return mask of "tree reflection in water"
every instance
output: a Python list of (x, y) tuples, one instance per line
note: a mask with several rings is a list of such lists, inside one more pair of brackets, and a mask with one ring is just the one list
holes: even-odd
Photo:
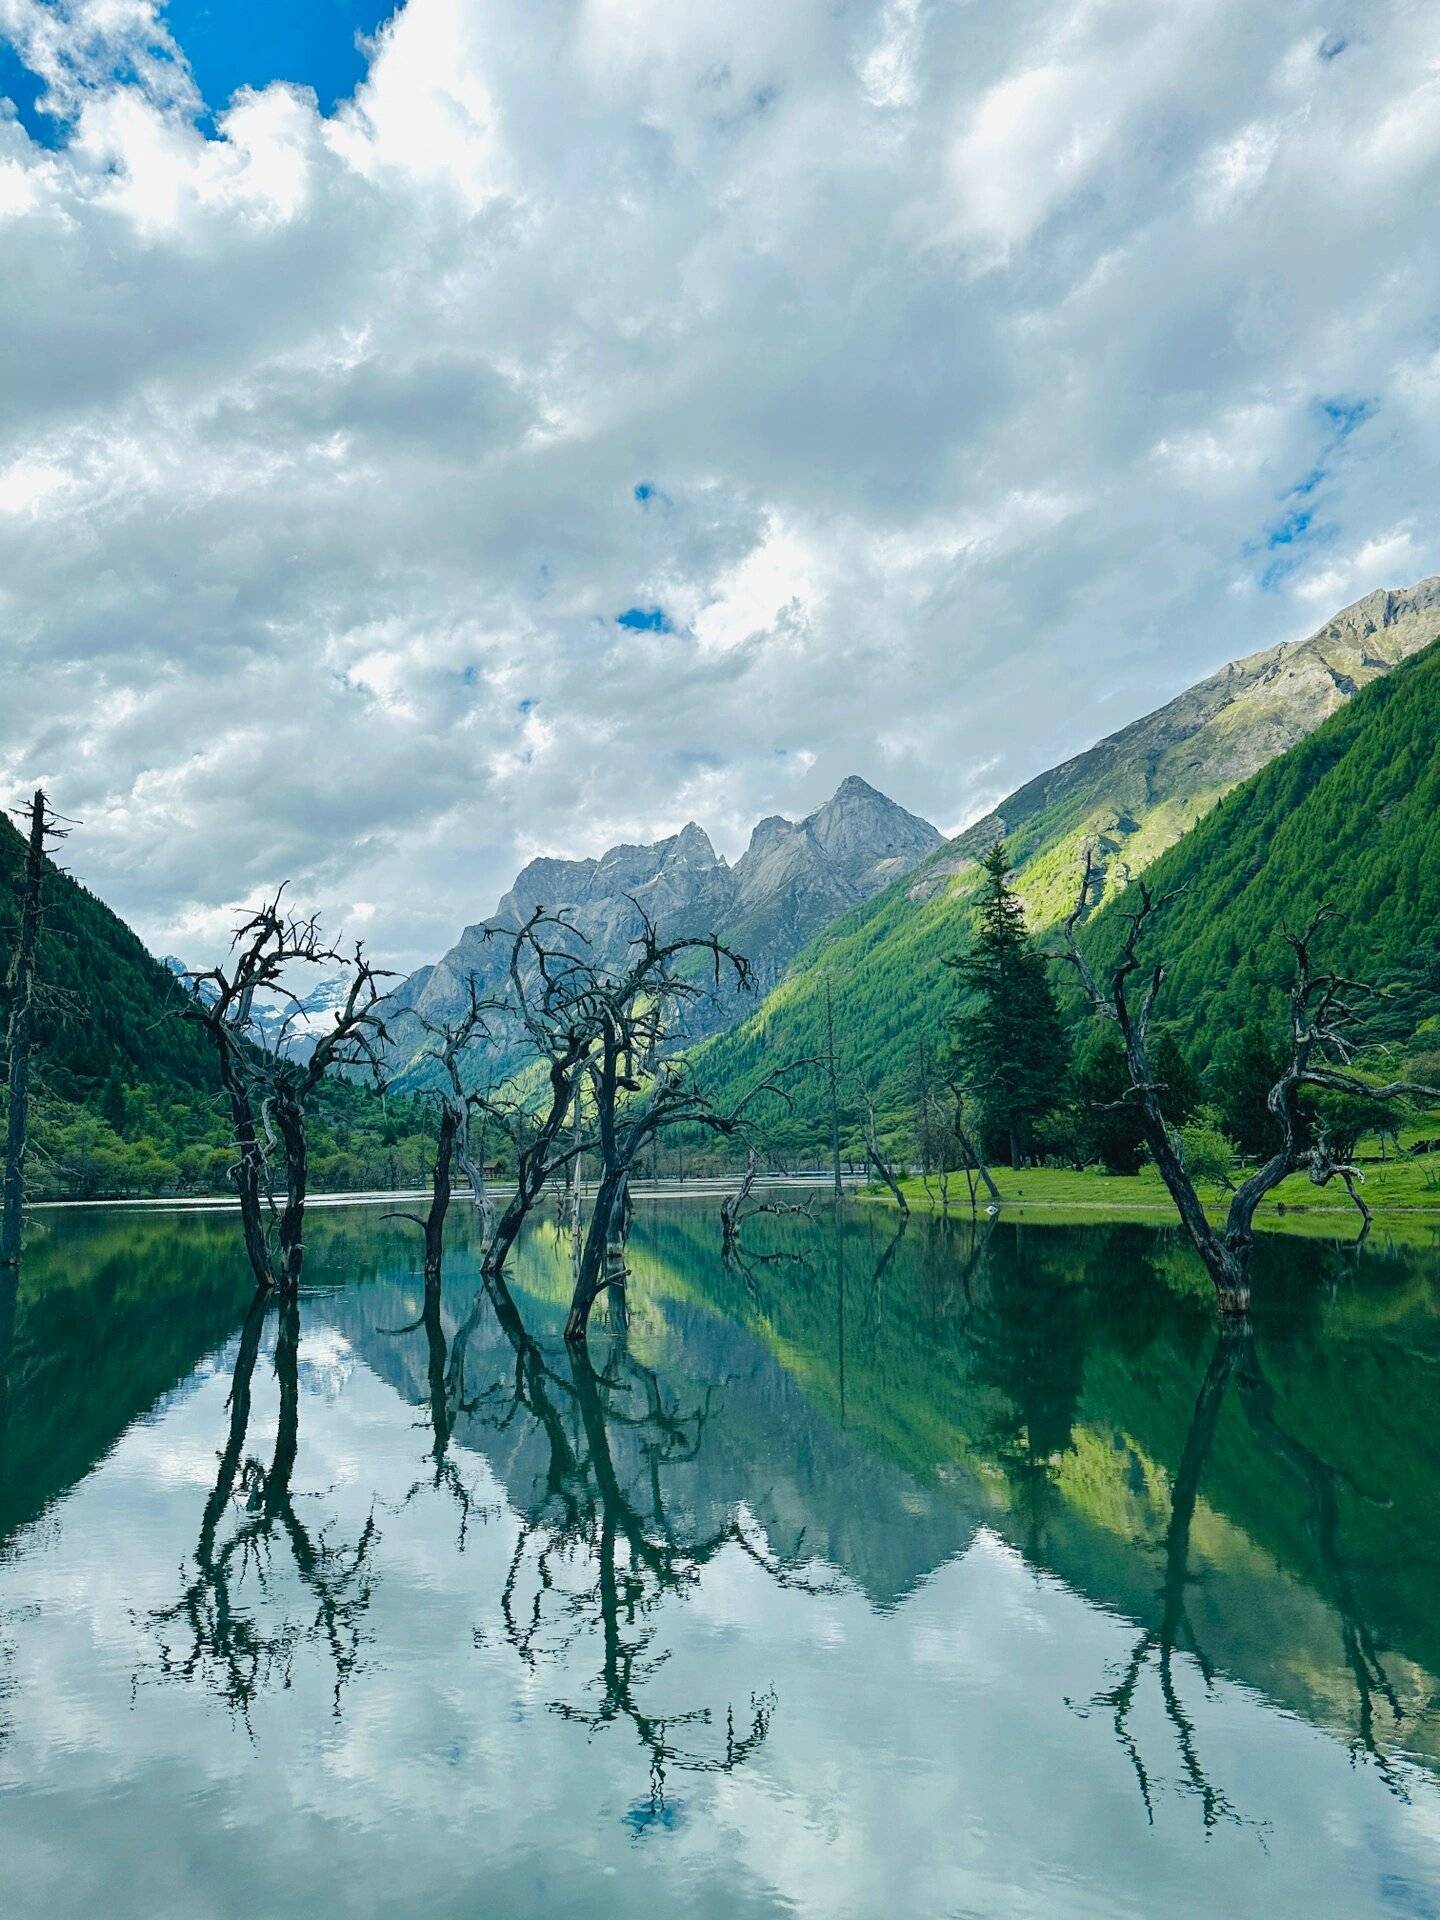
[(1366, 1620), (1340, 1540), (1340, 1488), (1351, 1482), (1285, 1428), (1276, 1415), (1276, 1393), (1260, 1367), (1253, 1331), (1246, 1327), (1237, 1381), (1241, 1402), (1251, 1428), (1300, 1481), (1309, 1496), (1307, 1523), (1340, 1623), (1343, 1654), (1355, 1687), (1358, 1707), (1357, 1728), (1351, 1742), (1352, 1753), (1373, 1763), (1389, 1791), (1408, 1804), (1409, 1792), (1390, 1755), (1379, 1745), (1376, 1733), (1377, 1710), (1389, 1714), (1392, 1734), (1397, 1733), (1405, 1715), (1380, 1657), (1376, 1635)]
[[(453, 1500), (460, 1514), (459, 1551), (473, 1521), (498, 1519), (504, 1509), (477, 1499), (452, 1457), (458, 1419), (501, 1434), (525, 1420), (542, 1440), (545, 1465), (536, 1496), (521, 1514), (497, 1606), (504, 1637), (527, 1668), (538, 1672), (598, 1640), (600, 1669), (581, 1699), (556, 1699), (552, 1711), (593, 1731), (628, 1722), (649, 1758), (651, 1819), (665, 1818), (667, 1777), (677, 1772), (730, 1772), (764, 1745), (776, 1703), (770, 1687), (754, 1689), (744, 1709), (655, 1705), (652, 1685), (669, 1656), (656, 1642), (662, 1605), (696, 1587), (705, 1568), (727, 1549), (743, 1554), (779, 1586), (818, 1594), (835, 1590), (833, 1581), (812, 1576), (798, 1537), (788, 1554), (776, 1554), (739, 1513), (699, 1533), (669, 1499), (671, 1470), (695, 1460), (704, 1442), (715, 1390), (688, 1408), (628, 1350), (621, 1322), (599, 1367), (583, 1349), (549, 1349), (530, 1333), (505, 1282), (492, 1278), (448, 1343), (436, 1295), (412, 1324), (392, 1333), (425, 1335), (431, 1468), (402, 1504), (428, 1486)], [(205, 1685), (251, 1730), (253, 1706), (267, 1685), (289, 1686), (301, 1645), (318, 1645), (332, 1666), (334, 1712), (361, 1661), (379, 1537), (373, 1508), (357, 1539), (342, 1542), (329, 1527), (312, 1529), (298, 1516), (293, 1486), (300, 1436), (300, 1300), (279, 1304), (274, 1349), (280, 1413), (269, 1464), (247, 1451), (254, 1376), (272, 1300), (261, 1295), (246, 1316), (232, 1373), (225, 1442), (178, 1600), (150, 1615), (163, 1676)], [(510, 1347), (514, 1366), (477, 1391), (467, 1381), (467, 1361), (477, 1328), (491, 1314)], [(304, 1613), (287, 1605), (281, 1574), (297, 1576), (310, 1604)], [(629, 1456), (623, 1470), (615, 1454), (621, 1434)]]
[(1111, 1710), (1115, 1737), (1132, 1765), (1148, 1819), (1154, 1821), (1155, 1776), (1143, 1756), (1131, 1720), (1142, 1679), (1153, 1664), (1166, 1717), (1173, 1728), (1186, 1786), (1199, 1798), (1207, 1832), (1222, 1820), (1245, 1825), (1243, 1818), (1207, 1774), (1200, 1759), (1194, 1722), (1182, 1703), (1175, 1672), (1175, 1657), (1185, 1639), (1208, 1691), (1214, 1683), (1214, 1670), (1195, 1634), (1186, 1609), (1190, 1536), (1203, 1468), (1211, 1448), (1222, 1402), (1241, 1357), (1242, 1337), (1239, 1327), (1223, 1325), (1194, 1406), (1182, 1456), (1172, 1485), (1170, 1515), (1164, 1542), (1164, 1564), (1158, 1626), (1142, 1632), (1114, 1687), (1098, 1692), (1080, 1711)]
[[(374, 1593), (373, 1552), (379, 1536), (372, 1511), (354, 1542), (338, 1543), (328, 1527), (312, 1531), (296, 1513), (292, 1483), (298, 1451), (300, 1300), (292, 1297), (278, 1308), (274, 1361), (279, 1390), (279, 1417), (270, 1465), (245, 1453), (251, 1409), (253, 1376), (271, 1296), (257, 1293), (243, 1326), (228, 1403), (228, 1433), (184, 1587), (176, 1602), (150, 1616), (159, 1643), (161, 1674), (207, 1685), (251, 1729), (251, 1711), (261, 1691), (274, 1680), (290, 1685), (297, 1646), (307, 1642), (322, 1645), (334, 1669), (333, 1708), (338, 1717), (344, 1687), (357, 1669), (364, 1640), (363, 1623)], [(279, 1580), (281, 1547), (314, 1608), (308, 1620), (294, 1618), (284, 1605)], [(240, 1588), (252, 1580), (259, 1605), (244, 1606)], [(239, 1520), (222, 1540), (222, 1523), (238, 1506)]]
[[(436, 1497), (458, 1516), (457, 1552), (491, 1522), (501, 1529), (484, 1630), (531, 1673), (550, 1676), (551, 1712), (590, 1733), (626, 1728), (650, 1766), (649, 1819), (666, 1819), (667, 1780), (740, 1767), (765, 1745), (775, 1709), (769, 1670), (707, 1699), (685, 1691), (667, 1603), (691, 1596), (720, 1557), (745, 1555), (776, 1586), (833, 1593), (809, 1545), (833, 1509), (835, 1464), (941, 1437), (930, 1495), (940, 1512), (970, 1455), (984, 1464), (986, 1510), (1028, 1562), (1129, 1615), (1128, 1653), (1092, 1698), (1085, 1679), (1073, 1704), (1114, 1732), (1152, 1819), (1167, 1781), (1196, 1802), (1205, 1828), (1248, 1822), (1233, 1788), (1215, 1778), (1205, 1699), (1223, 1674), (1269, 1689), (1340, 1731), (1397, 1797), (1410, 1779), (1405, 1748), (1427, 1743), (1424, 1570), (1434, 1552), (1424, 1482), (1369, 1465), (1419, 1458), (1426, 1413), (1400, 1332), (1364, 1329), (1336, 1374), (1374, 1362), (1376, 1380), (1395, 1385), (1399, 1414), (1377, 1452), (1349, 1394), (1332, 1392), (1321, 1366), (1313, 1257), (1266, 1322), (1212, 1336), (1163, 1285), (1153, 1265), (1166, 1243), (1119, 1230), (1072, 1239), (990, 1221), (837, 1231), (832, 1279), (827, 1237), (786, 1235), (751, 1265), (715, 1263), (709, 1222), (665, 1217), (663, 1253), (729, 1303), (731, 1319), (677, 1321), (708, 1378), (737, 1381), (733, 1325), (765, 1321), (781, 1344), (805, 1356), (830, 1410), (742, 1387), (696, 1387), (645, 1364), (615, 1319), (584, 1354), (533, 1333), (504, 1283), (483, 1286), (453, 1334), (435, 1296), (407, 1326), (365, 1329), (410, 1344), (426, 1458), (401, 1506)], [(240, 1333), (216, 1472), (175, 1602), (148, 1617), (166, 1674), (210, 1687), (247, 1726), (261, 1689), (291, 1681), (303, 1651), (319, 1655), (338, 1711), (366, 1651), (380, 1532), (391, 1506), (322, 1527), (295, 1490), (300, 1430), (300, 1303), (275, 1311), (257, 1300)], [(796, 1471), (811, 1531), (764, 1537), (754, 1521), (781, 1455)], [(272, 1325), (279, 1408), (272, 1449), (251, 1437), (254, 1373)], [(1285, 1601), (1270, 1642), (1251, 1613), (1255, 1558), (1238, 1562), (1233, 1529), (1264, 1545), (1268, 1587)], [(1084, 1505), (1097, 1486), (1120, 1518), (1098, 1530)], [(843, 1527), (826, 1536), (830, 1558), (853, 1568)], [(857, 1481), (854, 1504), (863, 1525), (880, 1499)], [(507, 1482), (499, 1499), (485, 1459)]]
[(1142, 1753), (1132, 1717), (1145, 1673), (1154, 1671), (1165, 1716), (1173, 1730), (1185, 1788), (1197, 1798), (1207, 1832), (1221, 1822), (1260, 1826), (1241, 1813), (1207, 1772), (1200, 1755), (1195, 1722), (1182, 1701), (1175, 1657), (1188, 1655), (1209, 1693), (1213, 1691), (1217, 1672), (1198, 1637), (1187, 1606), (1187, 1592), (1196, 1580), (1189, 1567), (1192, 1528), (1203, 1476), (1226, 1397), (1234, 1383), (1243, 1413), (1256, 1437), (1300, 1478), (1310, 1497), (1309, 1530), (1328, 1579), (1330, 1600), (1339, 1616), (1344, 1659), (1356, 1687), (1358, 1711), (1351, 1752), (1372, 1762), (1388, 1790), (1407, 1804), (1410, 1796), (1402, 1775), (1376, 1738), (1376, 1702), (1389, 1713), (1396, 1733), (1405, 1715), (1380, 1658), (1374, 1633), (1365, 1620), (1339, 1542), (1339, 1472), (1288, 1432), (1276, 1417), (1276, 1395), (1261, 1366), (1253, 1327), (1244, 1321), (1220, 1329), (1193, 1408), (1181, 1458), (1172, 1483), (1157, 1624), (1141, 1633), (1114, 1685), (1098, 1692), (1079, 1709), (1083, 1714), (1102, 1708), (1110, 1712), (1116, 1739), (1130, 1761), (1149, 1821), (1153, 1824), (1157, 1775)]
[[(694, 1589), (706, 1568), (726, 1549), (743, 1553), (777, 1585), (816, 1594), (835, 1591), (834, 1581), (812, 1576), (799, 1539), (779, 1555), (734, 1512), (720, 1526), (701, 1532), (671, 1504), (666, 1484), (669, 1471), (698, 1457), (712, 1410), (713, 1388), (688, 1409), (629, 1351), (621, 1322), (600, 1367), (580, 1348), (552, 1356), (528, 1330), (504, 1281), (491, 1280), (456, 1337), (449, 1365), (455, 1407), (503, 1431), (526, 1416), (543, 1436), (545, 1467), (538, 1495), (521, 1517), (499, 1604), (505, 1637), (531, 1671), (560, 1660), (597, 1635), (602, 1663), (585, 1700), (552, 1700), (551, 1711), (594, 1732), (627, 1721), (650, 1758), (650, 1820), (664, 1819), (667, 1778), (674, 1772), (729, 1773), (752, 1756), (767, 1738), (776, 1702), (771, 1688), (752, 1691), (745, 1710), (727, 1704), (722, 1733), (711, 1705), (666, 1709), (652, 1703), (647, 1690), (670, 1656), (657, 1643), (660, 1609), (668, 1599)], [(514, 1352), (513, 1371), (483, 1392), (467, 1398), (464, 1379), (467, 1342), (486, 1303)], [(623, 1434), (636, 1463), (624, 1473), (616, 1461), (615, 1438)]]

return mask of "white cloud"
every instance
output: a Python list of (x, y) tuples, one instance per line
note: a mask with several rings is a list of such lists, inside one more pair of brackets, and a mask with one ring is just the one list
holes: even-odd
[(1410, 526), (1400, 526), (1364, 542), (1349, 557), (1297, 579), (1294, 591), (1301, 600), (1313, 604), (1321, 610), (1363, 593), (1373, 584), (1385, 584), (1410, 575), (1416, 564), (1416, 544)]
[[(756, 816), (811, 807), (853, 769), (947, 823), (1218, 664), (1293, 631), (1296, 615), (1435, 569), (1437, 258), (1420, 244), (1440, 183), (1433, 100), (1440, 43), (1427, 11), (1377, 0), (1353, 45), (1309, 2), (950, 7), (927, 0), (744, 0), (705, 10), (650, 0), (410, 0), (379, 35), (358, 95), (327, 119), (303, 86), (240, 92), (205, 138), (188, 68), (150, 0), (0, 0), (0, 23), (72, 119), (68, 144), (50, 153), (0, 118), (0, 608), (4, 617), (0, 786), (44, 777), (83, 826), (68, 848), (74, 867), (163, 951), (210, 939), (229, 905), (286, 873), (337, 922), (362, 900), (376, 952), (400, 965), (432, 956), (502, 892), (527, 846), (594, 851), (602, 834), (652, 835), (696, 813), (733, 852)], [(1265, 541), (1304, 508), (1274, 578)], [(660, 607), (668, 630), (629, 632), (616, 616)], [(1323, 402), (1371, 413), (1341, 433)]]

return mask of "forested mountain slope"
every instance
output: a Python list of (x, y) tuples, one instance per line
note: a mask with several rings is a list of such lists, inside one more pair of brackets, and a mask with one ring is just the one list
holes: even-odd
[[(1145, 955), (1167, 965), (1160, 1012), (1203, 1065), (1224, 1037), (1259, 1016), (1280, 1021), (1293, 965), (1283, 932), (1303, 927), (1316, 908), (1330, 902), (1339, 914), (1317, 943), (1318, 963), (1386, 991), (1373, 1001), (1357, 998), (1368, 1040), (1406, 1043), (1422, 1021), (1440, 1017), (1440, 646), (1439, 642), (1371, 685), (1309, 737), (1236, 790), (1151, 868), (1146, 878), (1157, 894), (1181, 890), (1152, 924)], [(1096, 963), (1113, 958), (1126, 929), (1113, 907), (1097, 915), (1084, 932), (1084, 943)]]
[[(38, 974), (41, 984), (36, 1044), (45, 1086), (52, 1095), (74, 1103), (94, 1099), (113, 1074), (127, 1085), (199, 1090), (211, 1087), (211, 1066), (199, 1031), (181, 1017), (185, 993), (170, 972), (102, 901), (51, 863), (46, 868)], [(0, 1032), (8, 1021), (7, 975), (18, 926), (19, 884), (25, 862), (25, 841), (8, 819), (0, 815)]]
[[(47, 862), (37, 969), (38, 986), (32, 1111), (32, 1150), (26, 1168), (31, 1194), (80, 1196), (226, 1190), (233, 1149), (208, 1043), (199, 1029), (184, 1018), (185, 989), (118, 916), (69, 875)], [(426, 1171), (430, 1146), (423, 1116), (405, 1099), (381, 1102), (365, 1088), (336, 1083), (327, 1087), (311, 1134), (317, 1187), (350, 1187), (417, 1181)], [(7, 979), (18, 928), (19, 883), (25, 861), (25, 841), (7, 819), (0, 815), (0, 1037), (8, 1026)]]
[[(978, 873), (977, 858), (998, 836), (1007, 839), (1033, 928), (1044, 930), (1069, 911), (1081, 849), (1089, 842), (1106, 868), (1107, 896), (1149, 865), (1241, 782), (1301, 743), (1353, 699), (1440, 635), (1440, 577), (1406, 590), (1379, 590), (1337, 615), (1310, 638), (1235, 662), (1157, 711), (1023, 787), (877, 898), (835, 922), (794, 959), (786, 977), (745, 1021), (709, 1042), (698, 1056), (707, 1083), (724, 1095), (779, 1058), (812, 1056), (825, 1050), (826, 982), (834, 999), (837, 1050), (852, 1078), (877, 1089), (906, 1069), (918, 1039), (943, 1047), (957, 989), (945, 962), (969, 937), (969, 900)], [(796, 1089), (796, 1117), (802, 1127), (818, 1120), (821, 1089), (808, 1085)]]

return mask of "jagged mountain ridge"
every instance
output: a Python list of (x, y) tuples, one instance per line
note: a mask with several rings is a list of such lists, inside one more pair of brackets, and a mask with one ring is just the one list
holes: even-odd
[[(427, 1043), (424, 1023), (440, 1024), (464, 1011), (472, 978), (482, 994), (498, 989), (509, 954), (508, 944), (490, 935), (517, 927), (539, 906), (565, 915), (584, 935), (598, 964), (617, 967), (626, 957), (640, 907), (667, 936), (715, 933), (752, 961), (761, 991), (776, 984), (793, 955), (827, 923), (877, 894), (944, 843), (937, 828), (902, 808), (857, 775), (850, 775), (825, 804), (798, 822), (775, 814), (757, 823), (745, 853), (731, 866), (694, 821), (651, 846), (619, 845), (594, 860), (541, 856), (527, 863), (488, 919), (466, 927), (453, 948), (437, 962), (412, 974), (386, 1003), (393, 1061), (401, 1076)], [(728, 1024), (752, 1001), (722, 990), (688, 1008), (684, 1036), (693, 1040)], [(471, 1071), (504, 1071), (513, 1050), (503, 1035)]]
[[(804, 1056), (823, 1049), (824, 982), (832, 981), (849, 1066), (873, 1086), (904, 1069), (918, 1038), (943, 1047), (955, 998), (954, 979), (942, 962), (966, 942), (968, 906), (982, 853), (998, 838), (1006, 839), (1033, 928), (1052, 926), (1072, 905), (1082, 847), (1089, 842), (1105, 865), (1107, 896), (1172, 846), (1227, 793), (1303, 740), (1365, 687), (1440, 636), (1440, 575), (1405, 589), (1379, 589), (1339, 612), (1305, 640), (1277, 645), (1229, 664), (1163, 706), (1027, 783), (888, 889), (826, 927), (793, 961), (786, 977), (758, 1008), (706, 1043), (702, 1071), (722, 1099), (746, 1081), (762, 1060)], [(797, 1117), (806, 1122), (812, 1090), (796, 1088)]]
[(1158, 709), (1020, 787), (989, 814), (962, 832), (915, 877), (910, 897), (924, 902), (974, 862), (998, 838), (1005, 838), (1025, 874), (1021, 883), (1032, 915), (1048, 923), (1070, 905), (1070, 871), (1084, 837), (1093, 838), (1110, 864), (1106, 892), (1112, 892), (1177, 840), (1219, 797), (1308, 735), (1362, 687), (1426, 645), (1440, 632), (1440, 575), (1406, 589), (1379, 589), (1346, 608), (1304, 641), (1283, 643), (1228, 664)]

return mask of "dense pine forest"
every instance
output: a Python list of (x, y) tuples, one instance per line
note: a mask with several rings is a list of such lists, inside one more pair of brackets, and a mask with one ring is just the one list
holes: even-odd
[[(1165, 1013), (1201, 1068), (1211, 1065), (1234, 1035), (1257, 1022), (1270, 1029), (1281, 1019), (1291, 959), (1283, 937), (1327, 901), (1340, 910), (1324, 941), (1326, 964), (1379, 990), (1363, 1010), (1363, 1039), (1440, 1055), (1440, 683), (1439, 643), (1364, 689), (1319, 729), (1226, 798), (1147, 872), (1156, 894), (1177, 894), (1155, 927), (1155, 956), (1166, 961)], [(1114, 958), (1124, 927), (1113, 908), (1097, 915), (1083, 938), (1096, 963)]]

